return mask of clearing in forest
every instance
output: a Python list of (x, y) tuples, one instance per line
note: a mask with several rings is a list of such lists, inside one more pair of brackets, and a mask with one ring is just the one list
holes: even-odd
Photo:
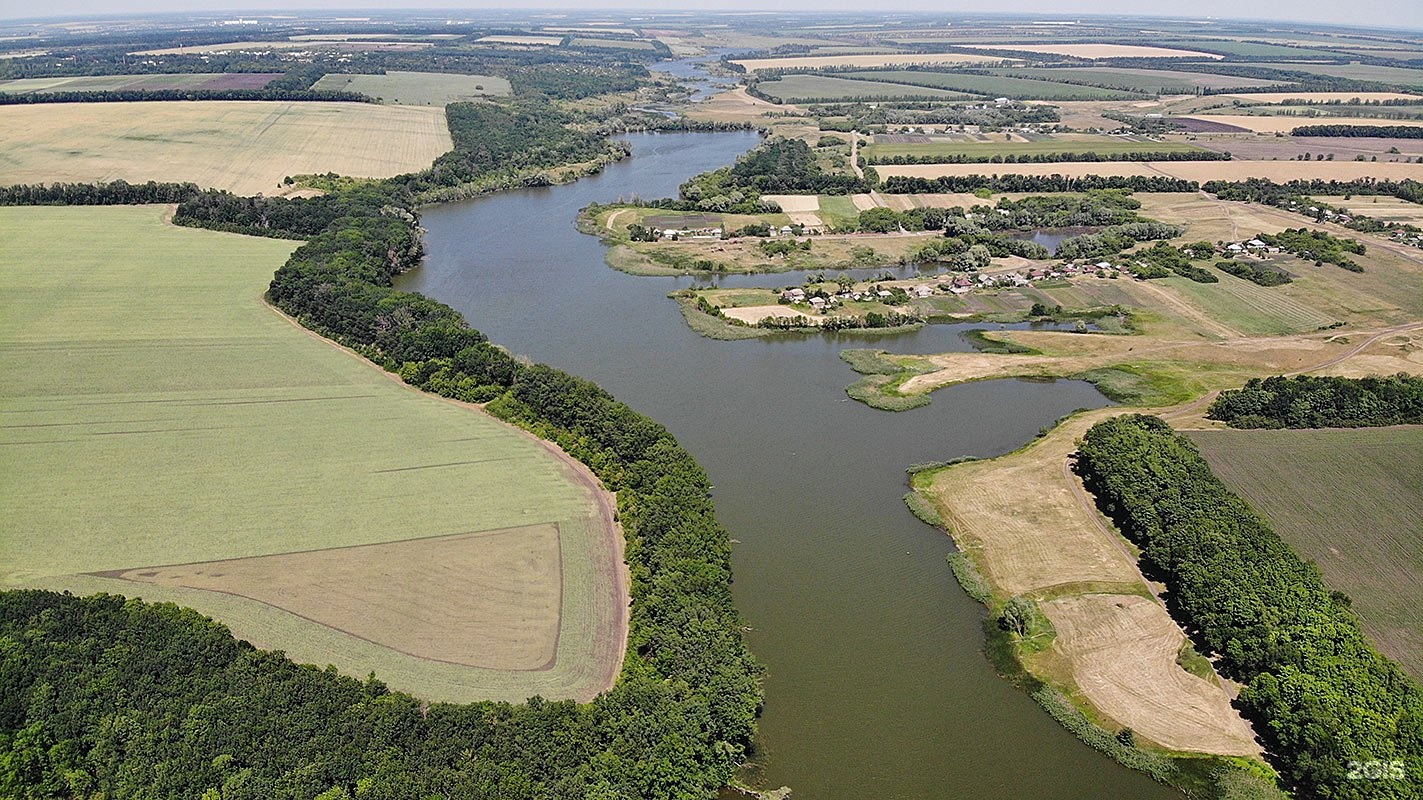
[(587, 698), (609, 687), (619, 671), (626, 638), (628, 583), (610, 498), (583, 467), (551, 446), (480, 411), (411, 389), (365, 361), (298, 327), (261, 302), (261, 291), (296, 244), (165, 225), (163, 207), (0, 208), (0, 262), (6, 286), (0, 296), (0, 444), (7, 456), (1, 485), (0, 584), (119, 594), (191, 606), (228, 624), (238, 637), (358, 676), (373, 671), (393, 686), (436, 700)]
[(185, 101), (175, 102), (73, 103), (0, 106), (0, 184), (112, 181), (193, 181), (204, 187), (227, 189), (239, 194), (279, 194), (284, 176), (333, 172), (356, 177), (386, 177), (422, 169), (452, 147), (443, 109), (354, 103), (244, 101)]

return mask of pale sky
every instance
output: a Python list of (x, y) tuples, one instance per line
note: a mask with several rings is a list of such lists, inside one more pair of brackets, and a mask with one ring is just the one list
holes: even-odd
[(1330, 22), (1352, 25), (1423, 30), (1423, 3), (1418, 0), (1302, 0), (1256, 0), (1246, 3), (1235, 0), (1195, 0), (1189, 3), (1161, 0), (1011, 0), (892, 0), (886, 3), (867, 4), (861, 0), (782, 0), (769, 4), (762, 0), (513, 0), (480, 3), (467, 0), (296, 0), (60, 0), (35, 3), (30, 0), (0, 0), (0, 18), (33, 18), (38, 12), (48, 16), (80, 15), (84, 16), (175, 11), (208, 12), (231, 10), (291, 12), (294, 7), (311, 10), (356, 9), (564, 9), (588, 11), (615, 7), (622, 10), (665, 10), (764, 11), (771, 7), (778, 11), (865, 12), (921, 11), (949, 14), (962, 12), (1037, 13), (1070, 16), (1077, 14), (1107, 14), (1217, 17)]

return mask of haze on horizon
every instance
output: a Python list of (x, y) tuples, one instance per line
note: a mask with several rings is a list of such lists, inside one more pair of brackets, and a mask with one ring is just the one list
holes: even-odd
[[(1241, 5), (1231, 0), (1199, 0), (1188, 5), (1160, 0), (1018, 0), (1010, 9), (990, 0), (962, 0), (949, 4), (927, 0), (897, 0), (892, 4), (869, 9), (857, 0), (788, 0), (776, 4), (774, 13), (931, 13), (947, 15), (962, 13), (1004, 13), (1072, 16), (1153, 16), (1198, 19), (1211, 18), (1288, 22), (1310, 22), (1415, 31), (1423, 30), (1423, 4), (1413, 0), (1376, 0), (1366, 3), (1292, 2), (1288, 0), (1258, 0), (1243, 14)], [(153, 13), (278, 12), (289, 14), (299, 11), (368, 10), (539, 10), (583, 12), (605, 10), (612, 12), (680, 11), (767, 12), (767, 4), (753, 0), (570, 0), (501, 0), (485, 3), (451, 0), (299, 0), (299, 8), (286, 0), (55, 0), (43, 6), (43, 18), (66, 16), (89, 17)], [(0, 19), (40, 19), (33, 4), (0, 3)]]

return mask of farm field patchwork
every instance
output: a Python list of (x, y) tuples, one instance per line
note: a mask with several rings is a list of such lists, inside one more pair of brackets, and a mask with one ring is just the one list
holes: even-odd
[(772, 97), (790, 102), (811, 101), (842, 101), (929, 97), (942, 100), (963, 99), (972, 97), (961, 92), (930, 87), (828, 76), (796, 74), (762, 82), (757, 87), (760, 92)]
[(1059, 83), (1040, 79), (961, 73), (917, 71), (867, 72), (847, 73), (846, 77), (870, 80), (882, 80), (971, 93), (984, 96), (1042, 100), (1067, 99), (1084, 100), (1132, 98), (1132, 94), (1118, 90)]
[(0, 393), (0, 446), (9, 454), (0, 498), (8, 512), (0, 533), (0, 586), (100, 591), (181, 603), (216, 617), (259, 646), (283, 649), (299, 661), (336, 665), (349, 675), (375, 671), (391, 685), (438, 700), (521, 699), (533, 694), (586, 699), (611, 684), (622, 658), (628, 598), (619, 535), (598, 484), (573, 462), (532, 437), (474, 409), (407, 388), (383, 371), (296, 326), (261, 302), (261, 290), (296, 243), (169, 226), (162, 206), (89, 208), (13, 208), (0, 210), (0, 258), (7, 289), (0, 297), (0, 367), (9, 378)]
[(1423, 96), (1393, 92), (1349, 92), (1248, 92), (1227, 94), (1219, 96), (1253, 103), (1306, 105), (1336, 102), (1345, 104), (1355, 100), (1364, 102), (1377, 101), (1412, 100), (1423, 102)]
[(1267, 43), (1230, 40), (1182, 40), (1161, 42), (1163, 46), (1210, 51), (1239, 58), (1259, 57), (1264, 58), (1337, 58), (1340, 54), (1334, 51)]
[(1347, 180), (1365, 177), (1396, 180), (1423, 179), (1423, 165), (1399, 162), (1335, 161), (1233, 161), (1183, 162), (1055, 162), (1051, 163), (886, 165), (875, 167), (882, 178), (897, 176), (932, 178), (947, 176), (990, 174), (1059, 175), (1067, 176), (1108, 175), (1162, 175), (1196, 181), (1223, 180), (1241, 180), (1251, 177), (1265, 178), (1278, 182), (1317, 178)]
[(1366, 630), (1379, 648), (1418, 678), (1423, 678), (1423, 427), (1342, 430), (1216, 430), (1187, 432), (1221, 479), (1250, 502), (1301, 555), (1318, 563), (1329, 585), (1350, 595)]
[(1334, 116), (1313, 118), (1293, 115), (1281, 116), (1275, 115), (1229, 114), (1208, 113), (1200, 115), (1189, 115), (1181, 118), (1188, 120), (1197, 119), (1230, 125), (1258, 133), (1288, 133), (1296, 127), (1318, 124), (1370, 126), (1394, 126), (1398, 125), (1412, 127), (1423, 126), (1423, 120), (1413, 119), (1388, 119), (1372, 117), (1352, 117)]
[(748, 72), (773, 69), (793, 69), (835, 67), (853, 67), (870, 68), (890, 66), (925, 64), (973, 64), (1011, 60), (994, 56), (956, 53), (938, 54), (911, 53), (905, 54), (839, 55), (743, 59), (730, 62), (741, 66)]
[(1191, 143), (1182, 141), (1160, 141), (1139, 137), (1080, 135), (1034, 141), (932, 141), (924, 143), (875, 143), (861, 149), (867, 158), (889, 158), (898, 156), (941, 157), (966, 156), (991, 156), (996, 155), (1033, 156), (1091, 152), (1103, 155), (1115, 155), (1131, 153), (1198, 152), (1204, 149)]
[(328, 73), (314, 84), (311, 89), (356, 92), (396, 105), (431, 105), (442, 106), (449, 103), (474, 100), (490, 96), (506, 96), (512, 91), (509, 82), (502, 77), (443, 73), (389, 71), (382, 75)]
[(1067, 81), (1105, 86), (1129, 91), (1153, 94), (1178, 92), (1193, 93), (1197, 87), (1211, 89), (1277, 86), (1276, 81), (1180, 70), (1098, 67), (1078, 68), (1021, 68), (996, 71), (1001, 75), (1051, 81)]
[(360, 177), (384, 177), (421, 169), (452, 147), (443, 108), (314, 102), (198, 101), (188, 102), (72, 103), (0, 107), (0, 184), (126, 180), (194, 181), (202, 186), (228, 189), (240, 194), (278, 193), (284, 176), (331, 172)]
[(1357, 63), (1344, 64), (1274, 63), (1263, 63), (1242, 65), (1292, 70), (1357, 80), (1376, 81), (1413, 89), (1423, 89), (1423, 69), (1369, 65)]
[(93, 92), (135, 90), (206, 90), (261, 89), (282, 73), (180, 73), (176, 74), (148, 74), (30, 78), (0, 81), (0, 93), (17, 94), (35, 94), (59, 92)]
[(1005, 43), (988, 45), (962, 44), (964, 48), (1018, 51), (1061, 55), (1094, 60), (1113, 58), (1176, 58), (1219, 59), (1223, 56), (1194, 50), (1166, 47), (1096, 43), (1046, 44)]

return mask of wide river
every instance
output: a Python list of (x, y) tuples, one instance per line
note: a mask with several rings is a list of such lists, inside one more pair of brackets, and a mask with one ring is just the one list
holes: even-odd
[[(989, 456), (1019, 448), (1045, 426), (1075, 409), (1108, 404), (1090, 385), (1078, 382), (988, 381), (939, 390), (929, 406), (902, 413), (880, 412), (846, 398), (844, 388), (858, 377), (837, 357), (841, 348), (873, 346), (904, 353), (968, 349), (957, 326), (934, 326), (888, 338), (810, 336), (725, 342), (703, 338), (690, 331), (667, 292), (692, 284), (691, 279), (634, 277), (605, 266), (601, 242), (574, 229), (576, 212), (593, 201), (672, 196), (687, 177), (728, 163), (759, 140), (751, 133), (631, 135), (635, 156), (577, 184), (512, 192), (423, 210), (429, 258), (399, 283), (461, 310), (473, 325), (512, 350), (596, 381), (636, 409), (664, 423), (709, 471), (720, 518), (734, 537), (735, 598), (751, 629), (750, 645), (768, 670), (756, 781), (765, 787), (792, 786), (796, 797), (820, 800), (1165, 798), (1179, 795), (1096, 754), (1051, 720), (1030, 698), (996, 675), (982, 652), (984, 609), (961, 591), (944, 561), (953, 546), (946, 535), (917, 521), (903, 506), (907, 465), (968, 455)], [(728, 285), (787, 285), (802, 277), (784, 274), (722, 278)]]

